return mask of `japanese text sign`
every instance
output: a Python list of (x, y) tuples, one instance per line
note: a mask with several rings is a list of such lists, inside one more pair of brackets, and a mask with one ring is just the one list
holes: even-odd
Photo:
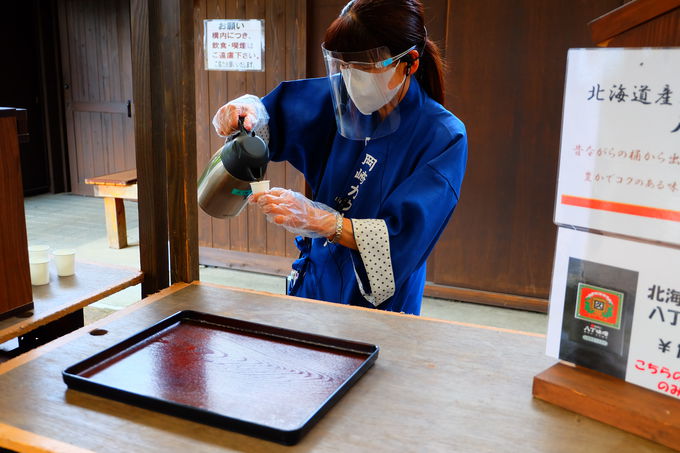
[(564, 228), (559, 228), (550, 298), (547, 346), (548, 355), (611, 375), (643, 387), (680, 399), (680, 249), (610, 237)]
[(264, 20), (228, 20), (204, 20), (204, 42), (205, 70), (244, 71), (264, 71)]
[(565, 90), (559, 175), (555, 215), (555, 222), (560, 225), (569, 225), (673, 244), (680, 244), (680, 48), (650, 49), (573, 49), (569, 50)]

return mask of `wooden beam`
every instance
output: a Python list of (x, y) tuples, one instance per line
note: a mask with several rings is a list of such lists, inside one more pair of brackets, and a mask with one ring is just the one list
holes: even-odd
[(625, 4), (618, 8), (590, 22), (589, 25), (592, 41), (597, 44), (603, 44), (608, 40), (628, 30), (676, 8), (680, 8), (680, 0), (635, 0)]
[(116, 198), (134, 201), (138, 201), (138, 187), (136, 183), (128, 186), (118, 186), (96, 185), (95, 184), (93, 192), (95, 197)]
[[(140, 265), (145, 277), (142, 287), (142, 296), (154, 293), (168, 286), (169, 282), (168, 247), (168, 207), (166, 181), (166, 153), (163, 147), (163, 88), (159, 85), (158, 80), (163, 69), (160, 56), (156, 49), (161, 38), (160, 31), (160, 17), (155, 14), (150, 16), (150, 6), (154, 5), (153, 12), (158, 11), (158, 0), (130, 0), (130, 15), (133, 87), (133, 112), (135, 132), (136, 163), (139, 189), (139, 208)], [(151, 52), (150, 42), (154, 42), (154, 51)]]
[(256, 253), (235, 251), (205, 247), (199, 247), (200, 257), (200, 264), (205, 265), (242, 271), (259, 273), (278, 276), (288, 276), (292, 270), (291, 265), (295, 259), (288, 257), (268, 255)]
[(164, 118), (163, 119), (165, 148), (167, 152), (167, 181), (171, 282), (190, 282), (199, 278), (198, 265), (198, 232), (196, 124), (194, 54), (193, 2), (181, 0), (155, 0), (153, 4), (152, 14), (160, 19), (159, 37), (153, 41), (157, 48), (152, 48), (160, 57), (159, 85), (163, 91)]
[(519, 309), (544, 313), (546, 313), (548, 308), (548, 300), (533, 297), (464, 288), (435, 284), (428, 282), (425, 287), (423, 296), (455, 300), (509, 308)]

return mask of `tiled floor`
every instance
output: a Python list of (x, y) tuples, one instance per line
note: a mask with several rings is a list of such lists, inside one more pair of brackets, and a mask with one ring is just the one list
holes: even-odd
[[(53, 248), (76, 248), (77, 259), (123, 265), (139, 268), (139, 237), (137, 225), (137, 203), (125, 201), (129, 247), (119, 250), (108, 248), (105, 229), (103, 199), (66, 194), (48, 195), (28, 197), (25, 202), (28, 238), (30, 244), (46, 244)], [(547, 316), (543, 314), (424, 297), (422, 312), (423, 316), (540, 333), (545, 333), (547, 326)], [(284, 290), (284, 279), (280, 277), (207, 267), (200, 268), (200, 280), (209, 282), (282, 294)], [(138, 301), (141, 295), (140, 287), (136, 285), (93, 304), (85, 310), (86, 322), (90, 322)]]

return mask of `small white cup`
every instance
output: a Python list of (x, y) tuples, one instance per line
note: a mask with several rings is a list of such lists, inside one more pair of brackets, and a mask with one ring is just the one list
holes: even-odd
[(37, 286), (48, 284), (50, 275), (49, 272), (49, 259), (34, 259), (29, 262), (30, 268), (30, 276), (32, 285)]
[(57, 270), (57, 275), (61, 277), (71, 276), (75, 274), (75, 250), (71, 249), (58, 249), (52, 253), (55, 263)]
[(49, 260), (49, 253), (50, 247), (47, 245), (32, 245), (28, 247), (29, 257), (29, 261)]
[(270, 181), (268, 180), (262, 180), (264, 181), (250, 182), (251, 190), (253, 194), (263, 192), (270, 189)]

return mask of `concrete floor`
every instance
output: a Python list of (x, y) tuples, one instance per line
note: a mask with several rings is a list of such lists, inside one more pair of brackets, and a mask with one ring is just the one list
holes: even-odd
[[(129, 247), (118, 250), (108, 248), (105, 227), (103, 199), (67, 194), (47, 194), (26, 198), (25, 203), (27, 229), (29, 244), (45, 244), (53, 248), (75, 248), (77, 259), (98, 262), (123, 265), (139, 268), (139, 241), (137, 203), (125, 201)], [(544, 314), (431, 298), (423, 298), (422, 316), (539, 333), (546, 333), (548, 317)], [(200, 279), (207, 282), (280, 294), (284, 294), (284, 278), (268, 275), (201, 266)], [(94, 303), (85, 310), (86, 324), (138, 301), (141, 297), (141, 286), (137, 285)]]

